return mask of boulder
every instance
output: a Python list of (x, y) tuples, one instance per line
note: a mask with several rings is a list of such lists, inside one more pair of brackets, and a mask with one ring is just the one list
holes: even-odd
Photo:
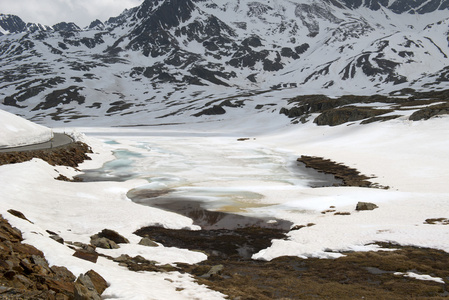
[(93, 236), (91, 239), (91, 243), (93, 246), (105, 249), (118, 249), (119, 247), (115, 242), (107, 238), (101, 237), (97, 237)]
[(104, 238), (106, 238), (118, 244), (123, 243), (129, 243), (129, 240), (124, 237), (115, 231), (107, 229), (104, 229), (99, 233), (91, 237), (91, 239), (95, 237)]
[(139, 245), (141, 245), (151, 247), (158, 247), (158, 244), (153, 241), (150, 239), (146, 237), (145, 237), (140, 240)]
[(367, 202), (358, 202), (356, 208), (357, 211), (372, 210), (373, 210), (379, 207), (376, 204)]
[(98, 293), (99, 294), (101, 295), (108, 286), (108, 284), (104, 278), (99, 274), (93, 270), (89, 270), (85, 275), (89, 277), (93, 285)]
[(96, 263), (99, 255), (95, 252), (91, 252), (84, 250), (76, 250), (74, 254), (72, 255), (78, 258), (86, 260), (91, 262)]

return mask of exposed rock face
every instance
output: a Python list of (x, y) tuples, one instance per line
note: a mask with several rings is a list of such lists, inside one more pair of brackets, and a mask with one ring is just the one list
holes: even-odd
[(23, 244), (21, 233), (18, 229), (11, 227), (9, 223), (0, 215), (0, 298), (5, 299), (81, 299), (85, 300), (92, 299), (101, 299), (100, 295), (107, 287), (106, 281), (97, 273), (91, 270), (77, 279), (67, 268), (60, 266), (54, 266), (50, 267), (42, 252), (31, 245)]

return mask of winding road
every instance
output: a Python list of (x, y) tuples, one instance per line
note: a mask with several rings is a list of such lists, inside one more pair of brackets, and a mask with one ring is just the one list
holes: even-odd
[(26, 151), (41, 150), (54, 148), (67, 145), (73, 143), (73, 139), (67, 135), (62, 133), (54, 133), (54, 137), (50, 141), (42, 143), (36, 144), (17, 147), (8, 148), (0, 149), (0, 153), (11, 152)]

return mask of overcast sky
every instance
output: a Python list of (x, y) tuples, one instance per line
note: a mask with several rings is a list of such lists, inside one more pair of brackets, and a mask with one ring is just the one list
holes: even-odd
[(98, 19), (104, 22), (110, 17), (117, 16), (125, 9), (137, 6), (141, 4), (144, 0), (0, 0), (0, 13), (7, 14), (13, 14), (18, 16), (25, 22), (39, 23), (50, 26), (63, 21), (68, 22), (75, 22), (78, 26), (83, 27), (88, 26), (92, 20)]

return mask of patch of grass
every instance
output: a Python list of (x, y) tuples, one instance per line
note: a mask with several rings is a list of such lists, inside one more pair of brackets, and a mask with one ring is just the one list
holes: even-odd
[[(443, 299), (447, 293), (447, 287), (449, 272), (449, 254), (438, 250), (408, 247), (402, 247), (396, 252), (387, 251), (347, 253), (347, 256), (332, 260), (318, 259), (314, 258), (306, 259), (295, 257), (280, 257), (270, 262), (252, 261), (229, 261), (223, 262), (224, 268), (220, 273), (208, 278), (197, 278), (198, 282), (208, 286), (227, 295), (232, 299), (288, 299), (413, 299), (417, 298), (434, 299)], [(409, 272), (407, 271), (443, 278), (446, 284), (429, 281), (425, 281), (394, 275), (394, 272)], [(206, 272), (211, 268), (210, 262), (206, 262), (201, 265), (201, 271), (192, 267), (196, 274)], [(380, 272), (372, 272), (373, 268)]]

